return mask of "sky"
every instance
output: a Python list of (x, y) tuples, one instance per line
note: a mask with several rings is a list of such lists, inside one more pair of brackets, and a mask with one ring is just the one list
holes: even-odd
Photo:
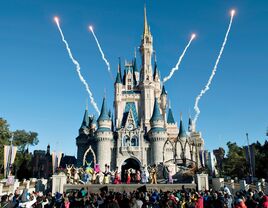
[[(38, 132), (39, 144), (31, 149), (45, 149), (49, 143), (52, 150), (65, 152), (70, 155), (76, 155), (77, 150), (75, 141), (81, 123), (88, 98), (88, 94), (78, 77), (73, 64), (69, 58), (53, 18), (55, 15), (59, 16), (62, 29), (75, 57), (81, 65), (81, 73), (88, 82), (99, 108), (101, 107), (102, 98), (106, 92), (108, 107), (113, 108), (113, 82), (102, 59), (92, 35), (88, 30), (88, 25), (93, 25), (95, 33), (110, 64), (113, 75), (115, 76), (119, 58), (130, 61), (134, 55), (134, 47), (139, 47), (143, 30), (143, 14), (144, 0), (118, 0), (114, 1), (102, 0), (23, 0), (0, 1), (0, 116), (8, 121), (11, 130), (23, 129)], [(258, 140), (263, 143), (267, 138), (265, 134), (268, 124), (268, 38), (268, 1), (264, 0), (255, 1), (251, 0), (189, 0), (146, 1), (148, 22), (153, 36), (154, 46), (157, 56), (158, 67), (162, 78), (167, 75), (178, 59), (193, 32), (197, 35), (181, 63), (180, 68), (165, 85), (174, 115), (177, 122), (182, 111), (185, 127), (190, 113), (194, 117), (194, 100), (208, 80), (219, 52), (230, 18), (229, 11), (233, 8), (237, 10), (225, 49), (210, 89), (202, 98), (199, 105), (201, 113), (197, 122), (197, 130), (202, 132), (206, 149), (211, 150), (225, 145), (229, 141), (236, 142), (240, 145), (246, 145), (246, 133), (248, 133), (250, 142)], [(89, 113), (97, 115), (95, 109), (89, 104)], [(138, 54), (138, 64), (140, 67), (140, 59)]]

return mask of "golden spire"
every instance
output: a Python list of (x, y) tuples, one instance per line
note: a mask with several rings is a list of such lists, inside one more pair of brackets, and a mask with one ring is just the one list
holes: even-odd
[(146, 9), (146, 5), (144, 5), (144, 32), (143, 36), (146, 36), (150, 34), (150, 33), (147, 21)]

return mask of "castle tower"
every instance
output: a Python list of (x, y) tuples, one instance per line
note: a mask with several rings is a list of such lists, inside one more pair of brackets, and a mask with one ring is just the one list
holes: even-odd
[(103, 98), (103, 101), (100, 115), (97, 121), (98, 123), (98, 128), (96, 132), (96, 156), (97, 162), (100, 166), (101, 170), (104, 170), (105, 166), (105, 164), (110, 165), (111, 165), (112, 152), (113, 144), (113, 133), (111, 130), (111, 118), (109, 117), (106, 105), (106, 100), (107, 99)]
[(151, 163), (156, 164), (163, 162), (163, 150), (164, 144), (167, 139), (167, 133), (165, 128), (164, 127), (164, 120), (162, 115), (161, 115), (157, 97), (156, 99), (155, 97), (154, 107), (152, 116), (150, 120), (151, 126), (151, 128), (149, 132), (149, 137), (151, 145)]
[(82, 166), (83, 158), (85, 152), (87, 148), (89, 132), (89, 121), (88, 110), (86, 107), (84, 114), (81, 126), (79, 130), (79, 134), (77, 138), (76, 137), (77, 153), (77, 166), (80, 167)]
[(153, 81), (154, 79), (155, 89), (155, 97), (160, 98), (161, 90), (160, 73), (157, 66), (156, 57), (155, 59), (154, 68)]
[(120, 116), (123, 112), (122, 93), (122, 88), (123, 86), (121, 74), (121, 65), (120, 60), (119, 58), (118, 69), (116, 79), (114, 84), (115, 86), (114, 94), (115, 94), (114, 104), (115, 110), (115, 117), (116, 119), (115, 124), (117, 128), (119, 128), (121, 123)]
[(160, 105), (164, 120), (165, 128), (166, 126), (166, 117), (167, 101), (167, 93), (163, 84), (162, 91), (160, 97), (161, 101)]
[(154, 93), (154, 87), (152, 70), (152, 66), (151, 61), (153, 50), (153, 39), (147, 22), (146, 9), (144, 6), (144, 30), (143, 34), (140, 48), (142, 63), (140, 75), (140, 82), (141, 96), (142, 118), (144, 122), (146, 129), (150, 130), (150, 119), (152, 114), (154, 103), (155, 94)]

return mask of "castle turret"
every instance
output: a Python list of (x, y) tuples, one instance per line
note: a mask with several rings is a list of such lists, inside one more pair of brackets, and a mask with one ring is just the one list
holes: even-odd
[(103, 98), (103, 101), (100, 115), (97, 121), (98, 123), (98, 128), (96, 132), (96, 156), (97, 162), (100, 166), (101, 170), (104, 170), (105, 164), (106, 164), (110, 165), (111, 161), (111, 157), (113, 145), (113, 133), (111, 130), (111, 118), (109, 117), (106, 105), (106, 100), (107, 99)]
[(160, 98), (161, 90), (160, 74), (160, 72), (159, 72), (156, 60), (156, 57), (155, 59), (154, 68), (153, 81), (154, 79), (155, 89), (155, 97)]
[(163, 162), (163, 150), (164, 144), (167, 139), (167, 134), (166, 129), (164, 126), (164, 120), (162, 115), (161, 115), (157, 97), (156, 99), (155, 97), (154, 107), (152, 116), (150, 120), (151, 128), (149, 132), (149, 137), (151, 145), (151, 163), (153, 164), (157, 164), (161, 162)]
[(82, 166), (83, 158), (85, 152), (87, 148), (88, 143), (89, 131), (89, 120), (88, 111), (87, 107), (86, 107), (83, 118), (81, 126), (79, 129), (79, 134), (77, 138), (76, 137), (77, 153), (77, 165), (78, 167)]
[[(115, 87), (114, 94), (115, 97), (114, 100), (115, 114), (115, 118), (119, 118), (119, 115), (122, 115), (123, 111), (122, 100), (122, 88), (123, 86), (121, 74), (121, 65), (120, 60), (119, 58), (118, 69), (116, 79), (114, 86)], [(116, 122), (115, 124), (117, 128), (120, 126), (121, 121), (117, 120), (114, 122)]]
[(160, 94), (161, 104), (160, 102), (161, 109), (165, 123), (166, 126), (166, 117), (167, 101), (167, 93), (163, 84), (161, 95)]
[(133, 63), (133, 68), (135, 79), (137, 85), (139, 81), (139, 75), (140, 77), (139, 72), (136, 61), (136, 52), (135, 50), (135, 55)]
[(177, 136), (181, 139), (186, 139), (187, 137), (186, 131), (185, 131), (182, 119), (182, 115), (181, 114), (180, 120), (179, 135)]

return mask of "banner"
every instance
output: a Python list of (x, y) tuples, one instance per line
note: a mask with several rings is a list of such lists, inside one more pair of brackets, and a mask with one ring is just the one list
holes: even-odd
[(4, 145), (4, 177), (7, 177), (9, 173), (11, 165), (14, 163), (17, 151), (17, 146)]
[(52, 153), (52, 164), (53, 172), (54, 174), (56, 170), (60, 165), (61, 158), (62, 156), (62, 152), (57, 152), (59, 153), (53, 152)]

